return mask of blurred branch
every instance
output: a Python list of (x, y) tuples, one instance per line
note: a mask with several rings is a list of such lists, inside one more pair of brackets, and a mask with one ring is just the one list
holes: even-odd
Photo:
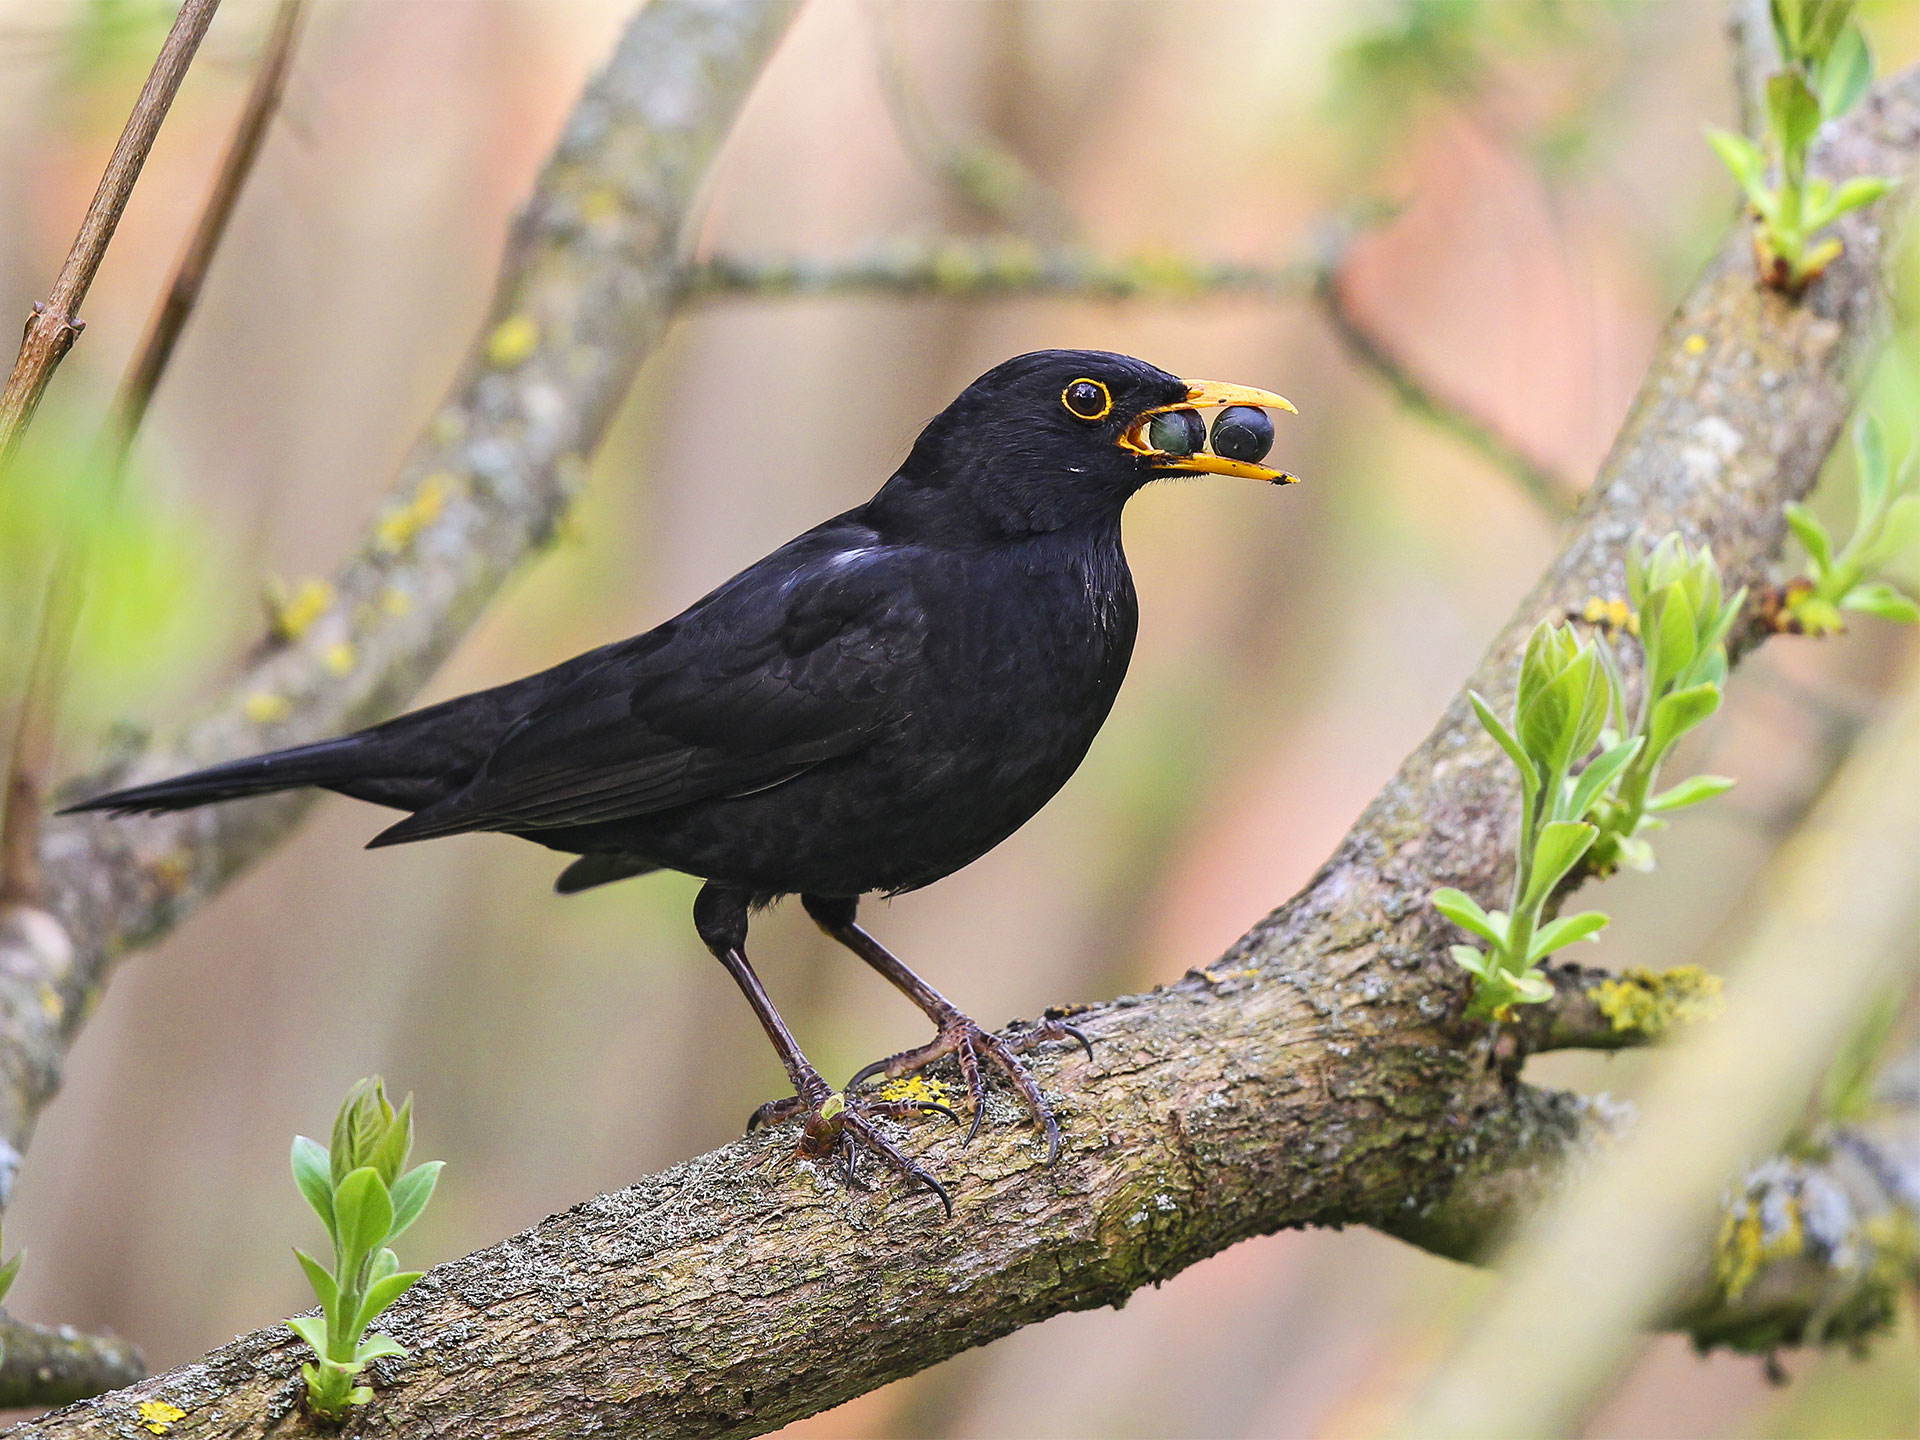
[(77, 315), (110, 243), (151, 147), (220, 0), (184, 0), (115, 148), (72, 247), (46, 300), (36, 303), (14, 366), (0, 397), (0, 469), (12, 459), (50, 379), (84, 325)]
[[(1497, 893), (1511, 852), (1511, 768), (1476, 724), (1462, 693), (1302, 893), (1257, 924), (1220, 962), (1176, 985), (1075, 1011), (1097, 1058), (1048, 1053), (1035, 1061), (1070, 1136), (1058, 1168), (1039, 1170), (1031, 1132), (1001, 1124), (968, 1149), (937, 1127), (914, 1128), (901, 1142), (951, 1184), (966, 1223), (943, 1224), (935, 1207), (898, 1186), (860, 1193), (790, 1157), (781, 1135), (746, 1138), (431, 1272), (382, 1320), (413, 1357), (378, 1365), (375, 1422), (389, 1433), (700, 1436), (760, 1434), (1057, 1312), (1111, 1304), (1242, 1238), (1294, 1224), (1368, 1223), (1466, 1253), (1555, 1183), (1561, 1162), (1609, 1134), (1613, 1118), (1595, 1105), (1516, 1082), (1521, 1050), (1465, 1020), (1449, 927), (1426, 902), (1438, 884)], [(1886, 330), (1883, 227), (1865, 215), (1846, 221), (1846, 252), (1797, 306), (1754, 286), (1745, 234), (1732, 234), (1672, 320), (1625, 426), (1554, 561), (1469, 681), (1501, 705), (1532, 624), (1617, 585), (1627, 542), (1673, 529), (1712, 546), (1731, 586), (1763, 579), (1783, 542), (1782, 504), (1809, 491), (1851, 408), (1851, 387)], [(140, 1401), (179, 1407), (172, 1436), (261, 1436), (289, 1413), (296, 1356), (292, 1336), (278, 1326), (241, 1338), (197, 1363), (20, 1429), (24, 1437), (120, 1435)], [(1920, 149), (1920, 71), (1892, 83), (1827, 138), (1824, 174), (1901, 172)], [(1835, 1263), (1823, 1272), (1834, 1285), (1861, 1284)], [(1475, 1218), (1460, 1203), (1468, 1193), (1488, 1199)]]
[[(1381, 1433), (1495, 1439), (1572, 1433), (1639, 1340), (1641, 1328), (1667, 1310), (1697, 1275), (1729, 1180), (1751, 1157), (1778, 1146), (1863, 1015), (1894, 984), (1907, 984), (1920, 910), (1920, 690), (1913, 689), (1857, 753), (1777, 869), (1724, 1020), (1696, 1031), (1664, 1060), (1644, 1100), (1642, 1119), (1614, 1155), (1526, 1228), (1511, 1256), (1511, 1275), (1412, 1408)], [(1870, 1273), (1887, 1269), (1920, 1277), (1920, 1161), (1910, 1157), (1904, 1244), (1875, 1243), (1868, 1210), (1851, 1226), (1791, 1195), (1776, 1218), (1744, 1193), (1713, 1270), (1722, 1282), (1706, 1299), (1739, 1300), (1751, 1287), (1753, 1277), (1727, 1278), (1749, 1263), (1810, 1255)], [(1809, 1301), (1832, 1312), (1824, 1326), (1846, 1333), (1862, 1318), (1838, 1313), (1853, 1294), (1802, 1291), (1799, 1323), (1765, 1340), (1792, 1340), (1811, 1325), (1818, 1340), (1823, 1320), (1805, 1313)], [(1748, 1214), (1756, 1231), (1773, 1219), (1775, 1234), (1739, 1235)], [(1898, 1188), (1874, 1207), (1882, 1214), (1898, 1212)], [(1714, 1319), (1715, 1335), (1739, 1335), (1732, 1321)], [(1515, 1364), (1520, 1355), (1554, 1356), (1552, 1364)], [(1883, 1283), (1877, 1310), (1890, 1308)]]
[(249, 92), (212, 189), (159, 308), (151, 322), (112, 406), (108, 443), (115, 449), (115, 469), (121, 467), (186, 323), (196, 305), (212, 261), (281, 100), (300, 21), (302, 0), (280, 0)]
[(1034, 241), (1059, 242), (1071, 237), (1078, 227), (1060, 197), (1004, 146), (982, 136), (958, 137), (948, 134), (935, 118), (911, 72), (898, 22), (899, 6), (887, 5), (873, 8), (878, 69), (883, 95), (896, 131), (910, 158), (925, 172), (989, 218)]
[(1462, 405), (1439, 397), (1360, 317), (1347, 298), (1342, 281), (1343, 267), (1335, 262), (1318, 266), (1312, 293), (1325, 319), (1351, 356), (1386, 384), (1406, 408), (1458, 439), (1513, 478), (1532, 501), (1551, 519), (1561, 520), (1571, 513), (1578, 489), (1540, 465)]
[[(258, 653), (205, 718), (171, 743), (120, 761), (117, 776), (167, 773), (225, 757), (336, 733), (389, 713), (421, 684), (519, 562), (549, 537), (585, 473), (585, 460), (674, 311), (683, 238), (697, 187), (795, 8), (778, 0), (654, 0), (631, 21), (607, 69), (587, 87), (509, 241), (493, 306), (461, 376), (404, 462), (397, 487), (332, 581), (333, 604), (296, 637)], [(44, 902), (0, 908), (0, 1206), (40, 1110), (58, 1087), (61, 1060), (126, 949), (152, 942), (290, 832), (306, 807), (297, 800), (136, 822), (48, 821), (40, 844)]]
[(4, 1355), (0, 1357), (0, 1409), (61, 1406), (128, 1385), (145, 1377), (148, 1372), (139, 1352), (129, 1343), (116, 1338), (85, 1335), (68, 1326), (44, 1327), (0, 1315), (0, 1343), (4, 1343)]
[[(281, 0), (254, 82), (217, 180), (167, 292), (114, 402), (101, 447), (108, 497), (117, 494), (133, 440), (178, 338), (196, 302), (213, 255), (278, 104), (296, 30), (301, 0)], [(62, 682), (86, 585), (86, 558), (76, 538), (69, 537), (51, 561), (24, 692), (19, 705), (4, 787), (0, 789), (0, 903), (39, 903), (41, 882), (38, 859), (40, 822), (52, 773)]]
[(689, 299), (812, 297), (857, 294), (888, 294), (901, 297), (1043, 297), (1100, 300), (1177, 300), (1236, 295), (1276, 298), (1311, 296), (1352, 358), (1386, 383), (1406, 408), (1467, 444), (1513, 478), (1551, 519), (1564, 519), (1571, 511), (1574, 488), (1544, 469), (1459, 404), (1439, 397), (1359, 316), (1345, 298), (1342, 280), (1347, 242), (1367, 220), (1344, 223), (1316, 260), (1277, 267), (1197, 259), (1168, 252), (1106, 258), (1079, 246), (1042, 246), (1020, 239), (896, 239), (849, 258), (712, 256), (691, 266), (684, 281)]
[(1306, 293), (1314, 281), (1313, 266), (1270, 267), (1198, 260), (1168, 253), (1105, 258), (1078, 246), (1039, 246), (1021, 239), (902, 239), (878, 245), (848, 259), (713, 256), (690, 266), (683, 282), (689, 299), (772, 298), (881, 293), (906, 297), (961, 296), (972, 298), (1039, 296), (1108, 300), (1189, 298), (1231, 294), (1293, 296)]

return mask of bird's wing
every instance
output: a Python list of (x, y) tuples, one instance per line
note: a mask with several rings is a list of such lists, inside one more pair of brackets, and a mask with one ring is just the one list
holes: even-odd
[(805, 547), (798, 541), (743, 574), (672, 622), (608, 651), (602, 663), (570, 679), (508, 731), (469, 786), (376, 837), (380, 845), (474, 830), (544, 830), (626, 819), (718, 796), (739, 795), (781, 783), (821, 761), (854, 752), (902, 714), (901, 691), (924, 648), (927, 622), (898, 558), (882, 547)]

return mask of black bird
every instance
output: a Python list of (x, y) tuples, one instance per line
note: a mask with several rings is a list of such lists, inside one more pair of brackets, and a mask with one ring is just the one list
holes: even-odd
[[(71, 809), (154, 813), (310, 785), (413, 813), (369, 842), (381, 846), (473, 831), (503, 831), (579, 857), (557, 879), (562, 894), (661, 869), (702, 877), (693, 917), (700, 937), (745, 993), (786, 1068), (796, 1093), (759, 1109), (749, 1126), (802, 1118), (801, 1154), (849, 1160), (855, 1139), (948, 1202), (944, 1190), (869, 1123), (869, 1117), (945, 1107), (876, 1099), (855, 1089), (875, 1073), (901, 1077), (951, 1053), (961, 1067), (979, 1129), (983, 1057), (1016, 1085), (1057, 1155), (1060, 1131), (1017, 1051), (1041, 1039), (1085, 1036), (1055, 1020), (1008, 1041), (979, 1027), (855, 923), (862, 895), (911, 891), (947, 876), (990, 850), (1037, 812), (1077, 769), (1115, 700), (1136, 637), (1137, 601), (1120, 539), (1124, 503), (1153, 479), (1202, 471), (1284, 483), (1294, 477), (1259, 465), (1272, 431), (1260, 410), (1233, 412), (1256, 430), (1251, 459), (1207, 453), (1196, 406), (1294, 407), (1266, 390), (1179, 379), (1139, 360), (1107, 352), (1054, 350), (1018, 356), (988, 371), (924, 428), (904, 463), (871, 500), (800, 535), (659, 627), (515, 682), (447, 701), (358, 732), (95, 797)], [(939, 1027), (932, 1042), (869, 1066), (841, 1094), (804, 1057), (745, 956), (749, 911), (795, 892), (819, 926), (905, 993)]]

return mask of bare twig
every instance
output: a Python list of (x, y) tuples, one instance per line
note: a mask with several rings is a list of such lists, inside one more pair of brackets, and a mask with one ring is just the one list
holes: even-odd
[[(166, 293), (116, 397), (99, 450), (108, 496), (117, 493), (135, 434), (198, 296), (213, 256), (279, 102), (299, 18), (301, 0), (282, 0), (252, 87), (212, 191)], [(72, 534), (62, 539), (49, 567), (26, 683), (19, 705), (4, 787), (0, 789), (0, 903), (35, 903), (39, 900), (38, 833), (53, 765), (62, 685), (87, 576), (83, 536)]]
[(1178, 300), (1232, 296), (1313, 297), (1339, 340), (1356, 361), (1380, 378), (1411, 411), (1470, 446), (1513, 478), (1550, 518), (1564, 519), (1571, 509), (1573, 488), (1535, 462), (1458, 403), (1441, 397), (1377, 336), (1345, 300), (1341, 279), (1345, 244), (1331, 246), (1315, 261), (1275, 267), (1200, 260), (1171, 253), (1106, 258), (1080, 247), (1042, 246), (1018, 239), (899, 239), (846, 259), (713, 256), (691, 267), (685, 281), (690, 299), (767, 298), (881, 293), (905, 297), (942, 296), (999, 297), (1036, 296), (1105, 300)]
[(11, 461), (52, 374), (84, 325), (77, 315), (108, 247), (154, 140), (220, 0), (184, 0), (114, 151), (74, 243), (46, 301), (38, 303), (27, 324), (22, 346), (0, 399), (0, 468)]
[(1317, 268), (1312, 293), (1320, 311), (1348, 353), (1387, 385), (1405, 407), (1461, 441), (1510, 476), (1547, 517), (1558, 520), (1571, 514), (1576, 489), (1536, 462), (1491, 426), (1456, 401), (1443, 399), (1420, 378), (1359, 315), (1346, 297), (1341, 264), (1327, 263)]
[(689, 299), (769, 298), (878, 293), (902, 296), (962, 296), (975, 297), (1052, 296), (1106, 300), (1188, 298), (1212, 295), (1295, 296), (1306, 292), (1314, 279), (1311, 266), (1269, 267), (1197, 260), (1169, 253), (1105, 258), (1081, 247), (1043, 247), (1021, 239), (919, 239), (901, 238), (839, 261), (800, 257), (712, 256), (689, 267), (683, 284)]
[[(430, 1438), (479, 1434), (705, 1436), (758, 1434), (1061, 1310), (1109, 1304), (1241, 1238), (1285, 1225), (1365, 1222), (1464, 1251), (1505, 1224), (1608, 1127), (1595, 1107), (1513, 1081), (1518, 1056), (1489, 1052), (1484, 1026), (1463, 1022), (1460, 978), (1447, 957), (1450, 929), (1426, 902), (1438, 884), (1497, 894), (1510, 862), (1514, 801), (1509, 767), (1460, 696), (1310, 884), (1206, 971), (1170, 988), (1088, 1008), (1074, 1018), (1096, 1038), (1095, 1060), (1046, 1055), (1036, 1065), (1072, 1137), (1058, 1168), (1038, 1170), (1029, 1133), (999, 1124), (970, 1149), (923, 1128), (901, 1142), (953, 1184), (965, 1225), (942, 1225), (936, 1209), (902, 1189), (852, 1193), (790, 1158), (780, 1135), (741, 1141), (433, 1272), (389, 1314), (412, 1359), (379, 1375), (374, 1422), (390, 1432)], [(1885, 330), (1881, 235), (1866, 214), (1848, 224), (1846, 252), (1798, 308), (1754, 287), (1743, 235), (1732, 236), (1670, 325), (1636, 404), (1560, 554), (1470, 680), (1499, 704), (1510, 697), (1516, 658), (1533, 623), (1618, 580), (1622, 552), (1636, 534), (1676, 530), (1711, 543), (1731, 585), (1763, 576), (1783, 541), (1782, 503), (1809, 490), (1851, 407), (1850, 385)], [(117, 1435), (142, 1401), (179, 1407), (174, 1436), (262, 1436), (288, 1411), (296, 1362), (291, 1335), (274, 1328), (245, 1337), (196, 1364), (26, 1428), (27, 1436)], [(1920, 72), (1886, 89), (1828, 139), (1830, 173), (1893, 172), (1920, 147)], [(1674, 457), (1706, 436), (1736, 436), (1683, 466)], [(1867, 1285), (1827, 1266), (1823, 1282)]]
[(122, 462), (188, 319), (196, 305), (212, 261), (281, 100), (301, 17), (302, 0), (280, 0), (249, 92), (217, 176), (192, 235), (114, 401), (109, 440)]

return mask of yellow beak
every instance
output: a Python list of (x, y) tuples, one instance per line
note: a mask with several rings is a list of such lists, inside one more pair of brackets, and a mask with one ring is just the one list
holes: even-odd
[(1124, 448), (1151, 459), (1158, 470), (1228, 475), (1284, 484), (1298, 481), (1292, 474), (1246, 461), (1233, 460), (1204, 451), (1180, 455), (1155, 450), (1146, 443), (1146, 432), (1154, 416), (1172, 410), (1189, 407), (1242, 405), (1278, 409), (1297, 414), (1296, 407), (1279, 394), (1257, 388), (1214, 381), (1189, 381), (1185, 400), (1143, 411), (1117, 441)]

